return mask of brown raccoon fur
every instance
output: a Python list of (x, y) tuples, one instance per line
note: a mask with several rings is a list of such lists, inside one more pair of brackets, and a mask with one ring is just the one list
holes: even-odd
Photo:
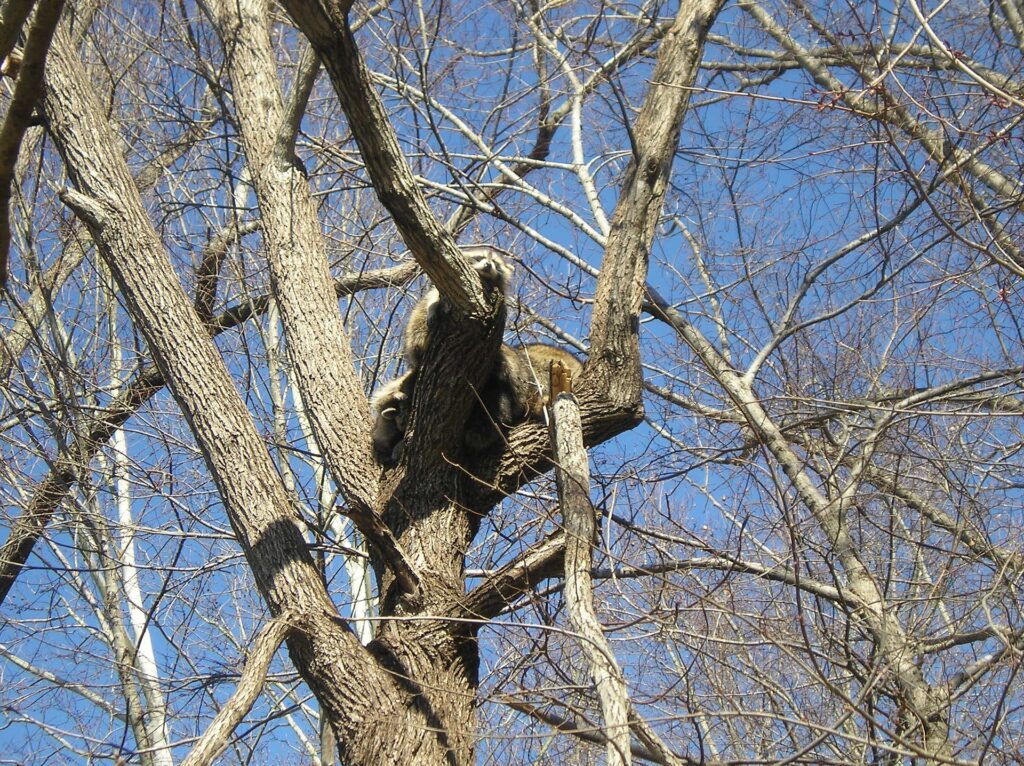
[(557, 362), (562, 364), (569, 372), (574, 384), (578, 384), (582, 378), (583, 364), (575, 355), (560, 347), (543, 343), (531, 343), (523, 346), (519, 349), (524, 356), (529, 369), (530, 390), (528, 400), (528, 412), (531, 417), (537, 417), (550, 402), (550, 375), (551, 365)]

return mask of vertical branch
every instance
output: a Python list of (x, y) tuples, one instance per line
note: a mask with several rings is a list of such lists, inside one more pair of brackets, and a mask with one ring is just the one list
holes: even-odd
[(634, 155), (627, 169), (622, 192), (613, 216), (596, 294), (592, 326), (591, 367), (613, 403), (627, 408), (640, 409), (642, 379), (639, 351), (639, 314), (644, 296), (649, 252), (660, 216), (683, 118), (690, 100), (690, 90), (698, 71), (707, 32), (724, 0), (699, 0), (692, 3), (681, 3), (676, 19), (662, 41), (650, 86), (633, 131), (635, 138)]
[[(167, 703), (161, 688), (158, 665), (139, 579), (139, 569), (136, 557), (135, 531), (137, 527), (133, 516), (130, 484), (128, 480), (129, 453), (126, 433), (123, 427), (116, 430), (111, 438), (112, 458), (110, 481), (118, 519), (117, 534), (111, 536), (118, 567), (115, 572), (119, 577), (135, 645), (135, 667), (147, 707), (145, 725), (151, 747), (154, 766), (173, 766), (167, 728)], [(117, 303), (110, 277), (104, 281), (104, 297), (107, 303), (108, 336), (111, 347), (112, 389), (120, 391), (126, 384), (123, 377), (123, 350), (116, 326)]]
[[(356, 373), (350, 346), (331, 285), (325, 246), (308, 182), (286, 151), (292, 144), (290, 128), (298, 129), (297, 106), (293, 107), (290, 118), (284, 107), (269, 32), (266, 0), (221, 0), (213, 3), (218, 29), (224, 42), (233, 89), (235, 108), (252, 180), (258, 198), (271, 271), (271, 284), (285, 329), (289, 358), (319, 450), (326, 460), (337, 487), (347, 501), (349, 515), (385, 558), (406, 593), (416, 592), (420, 579), (396, 541), (371, 508), (376, 494), (376, 469), (371, 455), (368, 406)], [(307, 86), (316, 69), (307, 56), (303, 66)], [(305, 102), (301, 92), (295, 101)]]
[(28, 35), (13, 96), (9, 105), (0, 134), (0, 287), (5, 286), (7, 281), (10, 244), (11, 240), (10, 221), (10, 208), (11, 190), (18, 156), (24, 135), (29, 126), (38, 97), (45, 64), (51, 41), (63, 8), (64, 0), (43, 0), (33, 20)]
[[(596, 536), (595, 510), (590, 500), (588, 456), (583, 443), (583, 433), (578, 403), (571, 393), (559, 393), (551, 406), (550, 434), (556, 467), (555, 474), (565, 533), (565, 595), (571, 622), (581, 637), (582, 648), (600, 700), (607, 739), (607, 761), (610, 766), (628, 766), (631, 762), (628, 694), (624, 677), (604, 636), (594, 606), (594, 596), (591, 575), (593, 542)], [(553, 380), (552, 393), (556, 390)]]
[(157, 766), (153, 742), (151, 738), (152, 725), (147, 708), (136, 684), (141, 668), (137, 664), (138, 655), (123, 622), (121, 600), (124, 594), (119, 586), (113, 538), (100, 508), (95, 487), (89, 487), (84, 507), (81, 511), (75, 531), (79, 547), (88, 563), (89, 573), (99, 595), (99, 600), (89, 595), (83, 584), (80, 593), (94, 610), (103, 637), (113, 655), (113, 663), (124, 702), (126, 718), (132, 732), (141, 763), (145, 766)]
[(556, 363), (551, 370), (551, 392), (555, 399), (549, 410), (550, 436), (555, 463), (556, 482), (564, 529), (564, 571), (566, 600), (573, 625), (582, 638), (582, 648), (598, 693), (604, 718), (608, 763), (625, 766), (631, 762), (630, 730), (668, 766), (678, 766), (681, 762), (643, 718), (636, 713), (629, 698), (624, 676), (604, 635), (595, 610), (592, 576), (592, 553), (597, 531), (596, 514), (589, 495), (589, 469), (579, 405), (571, 392), (572, 378), (563, 365)]

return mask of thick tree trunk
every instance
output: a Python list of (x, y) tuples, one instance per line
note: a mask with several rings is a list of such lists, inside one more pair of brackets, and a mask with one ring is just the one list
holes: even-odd
[[(288, 646), (296, 667), (311, 687), (333, 725), (347, 763), (380, 763), (382, 747), (402, 763), (403, 744), (433, 727), (431, 716), (417, 704), (415, 692), (386, 671), (346, 628), (332, 604), (299, 531), (300, 520), (286, 494), (269, 455), (205, 327), (181, 287), (140, 200), (138, 192), (103, 113), (68, 42), (66, 31), (57, 31), (42, 95), (49, 128), (76, 189), (65, 193), (65, 199), (88, 224), (99, 251), (113, 273), (131, 315), (147, 339), (153, 356), (190, 426), (217, 485), (234, 531), (272, 614), (288, 611), (298, 615)], [(432, 736), (424, 744), (425, 763), (442, 763), (445, 751)], [(366, 726), (366, 719), (380, 722), (380, 726)]]

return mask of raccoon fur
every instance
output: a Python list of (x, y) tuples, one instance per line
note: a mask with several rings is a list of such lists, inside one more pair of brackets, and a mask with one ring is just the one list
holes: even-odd
[(404, 435), (407, 427), (411, 404), (412, 388), (415, 381), (415, 373), (410, 371), (380, 387), (370, 401), (375, 414), (372, 432), (372, 444), (375, 457), (383, 465), (394, 465), (400, 458)]
[(472, 412), (465, 428), (465, 446), (472, 451), (486, 450), (500, 440), (504, 431), (526, 419), (530, 413), (530, 402), (532, 386), (528, 363), (522, 350), (503, 343), (490, 375), (479, 392), (479, 402)]
[[(374, 396), (372, 402), (375, 415), (372, 437), (375, 456), (384, 465), (395, 464), (399, 459), (410, 412), (413, 386), (439, 312), (447, 310), (438, 289), (431, 287), (413, 308), (406, 323), (403, 339), (403, 352), (408, 371), (402, 376), (384, 385)], [(466, 427), (466, 445), (471, 449), (482, 449), (494, 443), (499, 435), (494, 423), (508, 425), (523, 419), (526, 405), (524, 392), (528, 382), (528, 371), (520, 353), (502, 343), (493, 371), (479, 391), (480, 406), (474, 408)], [(463, 252), (479, 275), (483, 289), (488, 293), (498, 289), (503, 296), (507, 296), (513, 268), (496, 249), (488, 246), (463, 247)]]
[(543, 343), (524, 344), (519, 350), (523, 354), (528, 370), (529, 391), (527, 409), (530, 417), (540, 417), (544, 407), (550, 403), (551, 396), (550, 373), (552, 364), (561, 363), (569, 372), (573, 382), (577, 383), (581, 380), (584, 365), (575, 355), (560, 347)]
[[(410, 313), (405, 329), (403, 338), (404, 358), (409, 369), (417, 369), (422, 362), (422, 356), (428, 344), (432, 323), (438, 312), (444, 311), (446, 304), (442, 301), (439, 291), (432, 286), (416, 304)], [(497, 289), (503, 296), (507, 296), (513, 268), (495, 249), (485, 246), (463, 248), (463, 252), (479, 275), (485, 294)]]

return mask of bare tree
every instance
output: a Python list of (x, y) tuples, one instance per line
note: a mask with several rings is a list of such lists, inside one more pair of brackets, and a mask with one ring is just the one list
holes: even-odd
[[(13, 760), (40, 764), (57, 753), (162, 766), (182, 761), (453, 764), (492, 763), (1010, 762), (1021, 749), (1021, 415), (1021, 276), (1024, 21), (1013, 2), (857, 6), (789, 2), (389, 4), (229, 0), (159, 6), (11, 1), (0, 6), (0, 59), (7, 104), (0, 133), (1, 431), (5, 534), (0, 551), (2, 708)], [(492, 450), (467, 450), (463, 436), (503, 344), (559, 344), (587, 362), (552, 418), (560, 455), (540, 417), (512, 425)], [(396, 466), (376, 463), (368, 395), (401, 372), (404, 319), (428, 282), (451, 310), (436, 313)], [(461, 248), (472, 243), (499, 247), (516, 266), (510, 295), (488, 294)]]

